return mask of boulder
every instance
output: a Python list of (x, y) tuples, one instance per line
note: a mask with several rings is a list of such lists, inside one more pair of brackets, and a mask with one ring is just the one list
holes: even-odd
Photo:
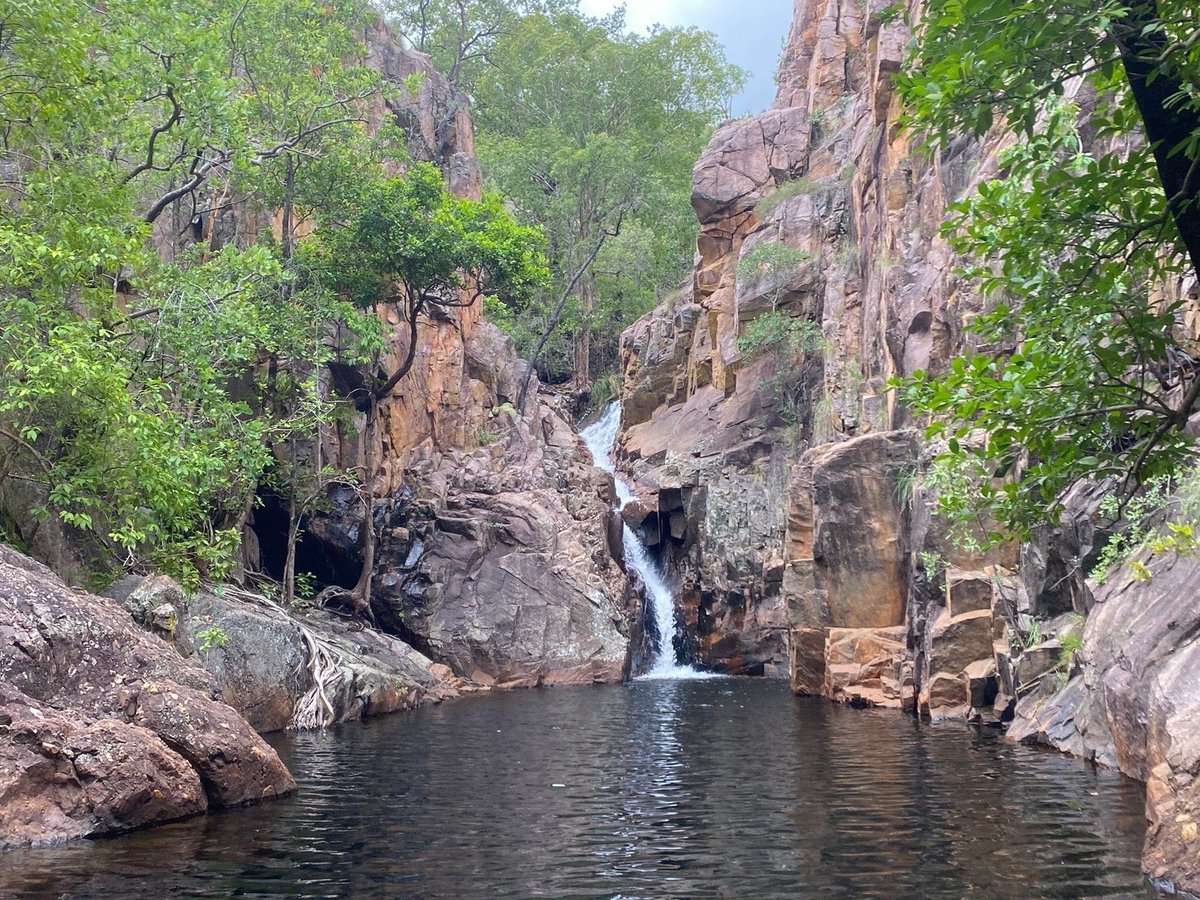
[(208, 809), (208, 799), (196, 771), (151, 730), (108, 717), (93, 721), (76, 713), (65, 714), (0, 683), (0, 851), (27, 845), (40, 846), (71, 838), (103, 836), (201, 814)]
[(308, 654), (298, 627), (284, 615), (201, 591), (192, 601), (192, 616), (189, 626), (195, 644), (202, 647), (205, 634), (216, 628), (225, 641), (213, 642), (198, 654), (198, 660), (211, 674), (225, 701), (235, 708), (259, 732), (281, 731), (292, 724), (297, 702), (309, 688)]
[(827, 630), (824, 695), (835, 701), (848, 703), (855, 706), (872, 706), (899, 709), (902, 705), (903, 684), (902, 667), (905, 650), (905, 627), (879, 629), (851, 629), (831, 628)]
[(618, 682), (628, 672), (630, 641), (623, 596), (615, 592), (616, 563), (605, 560), (608, 580), (597, 574), (596, 562), (607, 549), (605, 518), (597, 516), (601, 527), (593, 531), (594, 520), (572, 518), (553, 491), (532, 490), (519, 493), (456, 493), (439, 516), (416, 569), (423, 583), (419, 595), (391, 592), (383, 596), (401, 611), (407, 626), (424, 637), (430, 654), (462, 676), (477, 681), (481, 672), (498, 685), (511, 687), (561, 683)]
[(945, 578), (946, 600), (952, 615), (958, 615), (986, 610), (990, 613), (993, 601), (993, 585), (991, 577), (987, 573), (975, 571), (967, 571), (951, 568), (946, 573)]
[(822, 696), (826, 682), (826, 639), (825, 628), (794, 628), (790, 635), (790, 669), (791, 689), (797, 694), (807, 696)]
[(990, 708), (999, 690), (994, 652), (994, 626), (991, 609), (980, 609), (956, 615), (946, 606), (933, 620), (926, 631), (923, 651), (924, 685), (920, 699), (921, 712), (936, 720), (965, 717), (973, 709)]
[[(80, 827), (123, 830), (204, 810), (198, 795), (210, 806), (229, 806), (285, 794), (294, 789), (294, 781), (276, 754), (233, 709), (220, 701), (210, 674), (182, 658), (174, 647), (136, 627), (127, 611), (112, 601), (67, 587), (46, 568), (0, 545), (0, 683), (22, 707), (22, 722), (46, 708), (54, 712), (56, 732), (76, 742), (84, 757), (90, 781), (103, 782), (110, 793), (101, 804), (96, 793), (80, 799), (75, 813), (49, 824), (36, 839), (41, 842), (80, 836)], [(21, 816), (19, 793), (0, 792), (0, 818)], [(99, 825), (78, 825), (84, 809), (97, 805), (116, 810)], [(21, 757), (11, 723), (0, 737), (1, 755)], [(129, 812), (141, 801), (120, 796), (123, 790), (144, 790), (151, 785), (144, 813)], [(160, 802), (153, 792), (169, 785), (180, 785), (180, 802)], [(162, 780), (133, 778), (129, 772), (147, 772), (159, 765)], [(201, 796), (190, 790), (193, 776), (204, 787)], [(104, 752), (86, 752), (89, 740)]]
[(122, 598), (122, 604), (130, 613), (138, 625), (167, 641), (176, 643), (185, 656), (193, 649), (187, 629), (181, 627), (189, 615), (188, 597), (180, 586), (167, 576), (154, 576), (143, 580)]
[(916, 464), (916, 435), (910, 432), (891, 432), (870, 435), (810, 450), (800, 461), (799, 467), (811, 467), (812, 501), (812, 552), (831, 627), (888, 628), (903, 624), (908, 587), (909, 555), (906, 506), (897, 487), (902, 471)]

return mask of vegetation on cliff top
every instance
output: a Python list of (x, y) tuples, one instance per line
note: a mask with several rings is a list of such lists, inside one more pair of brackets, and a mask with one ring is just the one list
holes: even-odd
[[(393, 299), (383, 285), (403, 284), (407, 323), (432, 305), (462, 302), (457, 291), (468, 284), (520, 303), (545, 276), (540, 237), (513, 222), (497, 198), (474, 203), (451, 197), (436, 169), (410, 165), (408, 178), (390, 179), (388, 167), (405, 167), (405, 146), (397, 129), (368, 123), (372, 102), (406, 90), (366, 67), (362, 34), (377, 18), (366, 2), (326, 3), (267, 0), (205, 4), (15, 0), (0, 15), (0, 125), (4, 194), (0, 207), (0, 476), (10, 506), (31, 502), (96, 537), (117, 562), (148, 562), (193, 583), (201, 574), (218, 575), (230, 566), (259, 484), (296, 440), (307, 441), (336, 414), (337, 401), (317, 389), (319, 368), (334, 358), (350, 365), (377, 356), (387, 337), (370, 306)], [(382, 398), (398, 379), (384, 379), (371, 393)]]
[(743, 80), (743, 72), (728, 64), (713, 35), (693, 29), (660, 28), (642, 36), (627, 31), (622, 10), (598, 20), (581, 14), (575, 0), (403, 0), (392, 7), (397, 26), (472, 95), (480, 157), (488, 182), (511, 202), (522, 219), (545, 230), (558, 302), (551, 304), (492, 304), (491, 317), (515, 338), (520, 354), (539, 357), (539, 370), (548, 380), (589, 387), (595, 375), (616, 369), (620, 331), (674, 290), (690, 271), (698, 226), (690, 205), (692, 167)]
[(1176, 468), (1195, 452), (1184, 429), (1200, 398), (1196, 355), (1177, 319), (1184, 305), (1179, 290), (1200, 267), (1200, 10), (1188, 0), (1043, 4), (1012, 0), (937, 0), (925, 5), (909, 72), (899, 78), (914, 129), (928, 133), (934, 148), (944, 148), (953, 133), (981, 135), (1001, 120), (1020, 132), (1020, 140), (1001, 159), (1001, 174), (954, 208), (945, 231), (991, 304), (970, 326), (978, 349), (941, 373), (919, 373), (903, 386), (907, 399), (918, 411), (932, 415), (932, 433), (946, 438), (949, 448), (939, 462), (974, 476), (958, 482), (972, 487), (942, 495), (943, 511), (965, 519), (986, 510), (1006, 529), (1022, 533), (1054, 511), (1065, 489), (1080, 478), (1116, 476), (1126, 491)]

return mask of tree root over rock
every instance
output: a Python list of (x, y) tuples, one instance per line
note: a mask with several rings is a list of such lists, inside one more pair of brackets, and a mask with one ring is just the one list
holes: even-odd
[(292, 727), (296, 730), (321, 730), (337, 723), (338, 715), (334, 700), (340, 688), (352, 682), (353, 674), (341, 652), (337, 647), (289, 614), (282, 606), (265, 595), (226, 585), (206, 585), (207, 589), (232, 599), (251, 604), (285, 617), (300, 632), (307, 654), (307, 664), (312, 686), (298, 701), (293, 716)]

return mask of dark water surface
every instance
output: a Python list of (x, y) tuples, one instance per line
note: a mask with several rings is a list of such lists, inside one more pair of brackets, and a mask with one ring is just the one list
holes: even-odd
[(637, 682), (623, 687), (558, 689), (485, 696), (315, 735), (281, 738), (279, 746), (302, 788), (295, 798), (110, 840), (0, 856), (0, 891), (27, 895), (84, 897), (261, 896), (348, 897), (821, 897), (1038, 897), (1149, 896), (1139, 874), (1144, 799), (1139, 785), (1048, 752), (1005, 745), (994, 735), (957, 726), (923, 727), (895, 713), (858, 711), (792, 697), (783, 684), (745, 680)]

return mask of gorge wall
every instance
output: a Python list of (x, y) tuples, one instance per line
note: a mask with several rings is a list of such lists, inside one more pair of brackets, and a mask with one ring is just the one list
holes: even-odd
[[(804, 689), (822, 693), (828, 672), (823, 647), (826, 628), (872, 631), (844, 637), (867, 655), (905, 643), (910, 590), (927, 587), (918, 551), (936, 552), (954, 568), (982, 574), (988, 566), (1016, 560), (967, 558), (953, 550), (907, 493), (922, 451), (886, 384), (893, 375), (942, 369), (967, 343), (962, 328), (980, 302), (954, 275), (955, 259), (938, 233), (946, 205), (994, 172), (996, 155), (1009, 139), (999, 132), (982, 142), (962, 141), (933, 159), (915, 150), (902, 130), (890, 78), (902, 64), (910, 33), (901, 21), (884, 21), (882, 2), (863, 4), (800, 0), (784, 54), (776, 105), (761, 116), (723, 124), (695, 169), (693, 202), (701, 227), (694, 279), (674, 300), (636, 323), (624, 335), (623, 453), (651, 511), (642, 528), (661, 535), (680, 574), (685, 616), (694, 630), (698, 661), (731, 671), (800, 672)], [(778, 356), (742, 357), (736, 341), (754, 319), (772, 311), (812, 323), (821, 336), (794, 373), (782, 373)], [(765, 271), (739, 265), (773, 244), (799, 251), (787, 266)], [(916, 671), (881, 673), (877, 689), (899, 704), (902, 682), (915, 686)], [(979, 659), (990, 657), (991, 634), (977, 626)]]
[[(360, 419), (337, 434), (322, 435), (323, 457), (346, 469), (374, 464), (361, 480), (375, 495), (373, 524), (379, 541), (373, 581), (374, 616), (381, 626), (468, 679), (516, 687), (566, 682), (619, 681), (627, 672), (640, 601), (629, 589), (621, 560), (620, 538), (611, 510), (612, 478), (595, 469), (563, 410), (548, 399), (535, 399), (523, 418), (514, 408), (527, 364), (517, 359), (512, 343), (482, 317), (478, 303), (421, 324), (415, 364), (401, 386), (382, 406), (372, 449)], [(422, 74), (419, 91), (378, 114), (393, 117), (410, 135), (410, 153), (440, 165), (454, 193), (477, 198), (482, 186), (468, 105), (422, 54), (404, 48), (383, 28), (368, 37), (372, 63), (398, 85), (415, 72)], [(333, 514), (312, 522), (310, 548), (330, 563), (323, 575), (356, 577), (361, 510), (352, 496), (341, 496)], [(394, 340), (384, 367), (390, 372), (408, 350), (403, 340)], [(330, 387), (345, 390), (336, 380), (355, 374), (334, 371)]]
[[(483, 319), (480, 305), (440, 309), (420, 322), (414, 363), (409, 373), (379, 408), (376, 427), (368, 430), (362, 411), (297, 450), (314, 472), (325, 466), (351, 471), (373, 496), (371, 524), (376, 542), (371, 615), (380, 629), (471, 682), (514, 686), (561, 682), (618, 681), (625, 673), (640, 600), (628, 590), (609, 506), (611, 478), (594, 470), (565, 413), (549, 399), (536, 399), (523, 419), (513, 408), (526, 369), (507, 337)], [(468, 101), (434, 68), (428, 57), (405, 46), (381, 24), (363, 34), (370, 64), (394, 87), (388, 100), (376, 99), (367, 114), (372, 128), (391, 122), (403, 131), (411, 159), (436, 163), (457, 196), (478, 199), (483, 189)], [(324, 584), (353, 589), (361, 573), (366, 512), (362, 494), (348, 485), (332, 485), (325, 508), (306, 518), (296, 567)], [(246, 568), (281, 577), (280, 501), (265, 493), (245, 532)], [(265, 214), (248, 203), (213, 204), (223, 211), (207, 223), (209, 244), (255, 239)], [(377, 374), (386, 379), (408, 354), (406, 327), (394, 309), (380, 308), (389, 344)], [(322, 382), (331, 399), (351, 397), (371, 373), (364, 368), (332, 364)]]
[[(1043, 528), (1029, 543), (978, 554), (956, 548), (932, 513), (935, 498), (919, 476), (934, 451), (885, 385), (892, 376), (941, 371), (973, 341), (965, 327), (983, 302), (955, 273), (958, 260), (938, 232), (947, 206), (996, 173), (999, 153), (1015, 139), (998, 126), (982, 140), (960, 138), (936, 156), (922, 152), (902, 129), (891, 78), (902, 66), (911, 34), (903, 22), (885, 15), (886, 1), (797, 0), (774, 107), (758, 117), (724, 123), (695, 169), (693, 203), (701, 227), (693, 281), (624, 333), (621, 460), (643, 499), (626, 516), (669, 561), (692, 660), (723, 671), (788, 676), (796, 693), (999, 725), (1014, 720), (1011, 737), (1043, 740), (1149, 781), (1147, 871), (1196, 890), (1198, 761), (1195, 745), (1200, 689), (1192, 678), (1197, 633), (1185, 604), (1196, 586), (1194, 567), (1180, 561), (1155, 589), (1123, 570), (1098, 594), (1085, 576), (1103, 539), (1096, 534), (1102, 485), (1082, 485), (1070, 495), (1061, 525)], [(803, 323), (817, 336), (794, 366), (774, 354), (742, 354), (737, 340), (758, 317), (775, 313)], [(1084, 647), (1073, 674), (1063, 670), (1062, 639), (1083, 632)], [(784, 267), (755, 265), (771, 246), (791, 248)], [(1082, 86), (1067, 86), (1085, 109)]]

